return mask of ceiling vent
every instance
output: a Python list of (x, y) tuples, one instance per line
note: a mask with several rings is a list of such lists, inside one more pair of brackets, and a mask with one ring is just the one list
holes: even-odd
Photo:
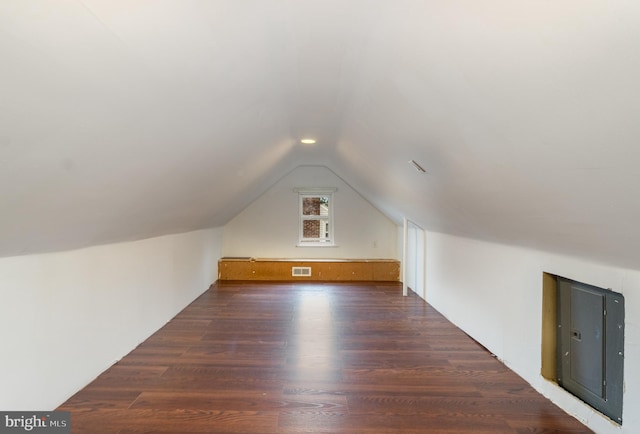
[(413, 165), (418, 172), (422, 173), (426, 173), (426, 170), (418, 163), (414, 160), (410, 160), (409, 163)]

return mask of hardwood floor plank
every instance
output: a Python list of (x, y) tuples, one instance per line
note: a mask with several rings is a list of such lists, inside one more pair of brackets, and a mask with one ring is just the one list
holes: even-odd
[(421, 394), (403, 394), (399, 393), (377, 394), (349, 394), (348, 401), (349, 411), (356, 413), (375, 413), (382, 407), (395, 414), (428, 414), (440, 416), (458, 417), (479, 416), (485, 415), (496, 417), (514, 416), (528, 418), (545, 413), (553, 408), (553, 404), (538, 399), (533, 395), (528, 397), (486, 398), (482, 396), (425, 396)]
[(118, 363), (103, 373), (90, 384), (87, 388), (96, 389), (102, 389), (116, 391), (141, 391), (148, 388), (158, 387), (161, 382), (161, 375), (169, 368), (166, 366), (155, 366), (151, 365), (139, 366), (129, 366)]
[(497, 417), (489, 417), (485, 416), (464, 418), (433, 415), (411, 414), (365, 414), (311, 411), (286, 411), (281, 413), (278, 426), (283, 433), (314, 433), (318, 432), (337, 433), (360, 433), (377, 434), (389, 432), (402, 433), (440, 433), (467, 432), (492, 434), (499, 433), (515, 433), (514, 429), (508, 426), (504, 419)]
[(184, 393), (146, 392), (140, 395), (130, 408), (135, 409), (145, 408), (169, 410), (189, 409), (194, 410), (241, 411), (278, 411), (296, 409), (327, 410), (344, 409), (347, 405), (346, 397), (333, 395), (315, 395), (311, 397), (303, 395), (295, 396), (291, 395), (285, 396), (281, 392), (273, 393), (239, 393), (234, 389), (223, 396), (217, 391), (213, 393), (196, 393), (190, 392)]
[(103, 389), (98, 387), (91, 386), (84, 389), (70, 398), (67, 402), (58, 409), (64, 411), (87, 409), (125, 409), (130, 407), (136, 400), (140, 396), (141, 392), (139, 391)]
[(160, 330), (58, 408), (71, 412), (72, 434), (118, 434), (259, 433), (268, 434), (317, 433), (380, 434), (397, 433), (589, 433), (588, 429), (549, 402), (487, 351), (414, 294), (402, 298), (400, 283), (293, 283), (229, 282), (213, 286)]
[(356, 393), (369, 393), (373, 394), (386, 393), (391, 393), (414, 394), (426, 396), (432, 396), (451, 397), (462, 396), (483, 397), (478, 388), (472, 385), (444, 383), (440, 384), (428, 384), (410, 385), (404, 384), (365, 382), (357, 383), (322, 381), (311, 382), (302, 380), (298, 382), (291, 382), (287, 383), (284, 389), (284, 394), (304, 394), (331, 393), (345, 395)]
[(156, 432), (160, 433), (173, 432), (216, 433), (249, 433), (256, 432), (256, 427), (260, 427), (258, 432), (271, 433), (277, 433), (278, 412), (242, 411), (182, 410), (129, 409), (127, 410), (107, 410), (75, 411), (72, 415), (72, 432), (88, 433), (93, 434), (97, 432), (105, 433), (138, 432)]

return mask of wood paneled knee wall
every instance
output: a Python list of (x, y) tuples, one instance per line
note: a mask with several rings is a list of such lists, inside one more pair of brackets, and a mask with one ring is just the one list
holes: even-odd
[[(288, 281), (400, 281), (400, 262), (392, 259), (284, 259), (252, 258), (248, 257), (240, 258), (222, 257), (218, 263), (218, 280), (224, 281), (235, 280)], [(311, 267), (311, 276), (292, 276), (292, 267)]]

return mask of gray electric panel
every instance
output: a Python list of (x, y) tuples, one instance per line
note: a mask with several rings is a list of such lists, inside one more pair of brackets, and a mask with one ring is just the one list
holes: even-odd
[(624, 298), (621, 294), (564, 278), (558, 276), (558, 382), (561, 386), (618, 423), (622, 424), (623, 369), (624, 363)]

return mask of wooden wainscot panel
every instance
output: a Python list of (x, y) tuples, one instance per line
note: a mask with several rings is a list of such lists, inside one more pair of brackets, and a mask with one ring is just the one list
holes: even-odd
[[(253, 280), (278, 281), (400, 281), (400, 266), (399, 261), (390, 259), (376, 260), (356, 259), (352, 260), (346, 259), (280, 259), (240, 257), (228, 258), (224, 257), (219, 260), (219, 280)], [(311, 267), (311, 276), (292, 276), (292, 267)]]
[(254, 276), (253, 261), (249, 258), (222, 258), (218, 263), (218, 280), (253, 280)]
[(377, 263), (375, 267), (373, 267), (373, 275), (372, 280), (377, 281), (400, 281), (400, 265), (399, 261), (382, 261)]
[(258, 280), (282, 280), (282, 276), (286, 274), (286, 273), (291, 274), (291, 268), (287, 264), (283, 262), (265, 261), (254, 262), (256, 272), (254, 277)]
[(373, 264), (365, 262), (354, 262), (342, 267), (341, 274), (343, 276), (343, 280), (352, 281), (369, 281), (373, 279)]

